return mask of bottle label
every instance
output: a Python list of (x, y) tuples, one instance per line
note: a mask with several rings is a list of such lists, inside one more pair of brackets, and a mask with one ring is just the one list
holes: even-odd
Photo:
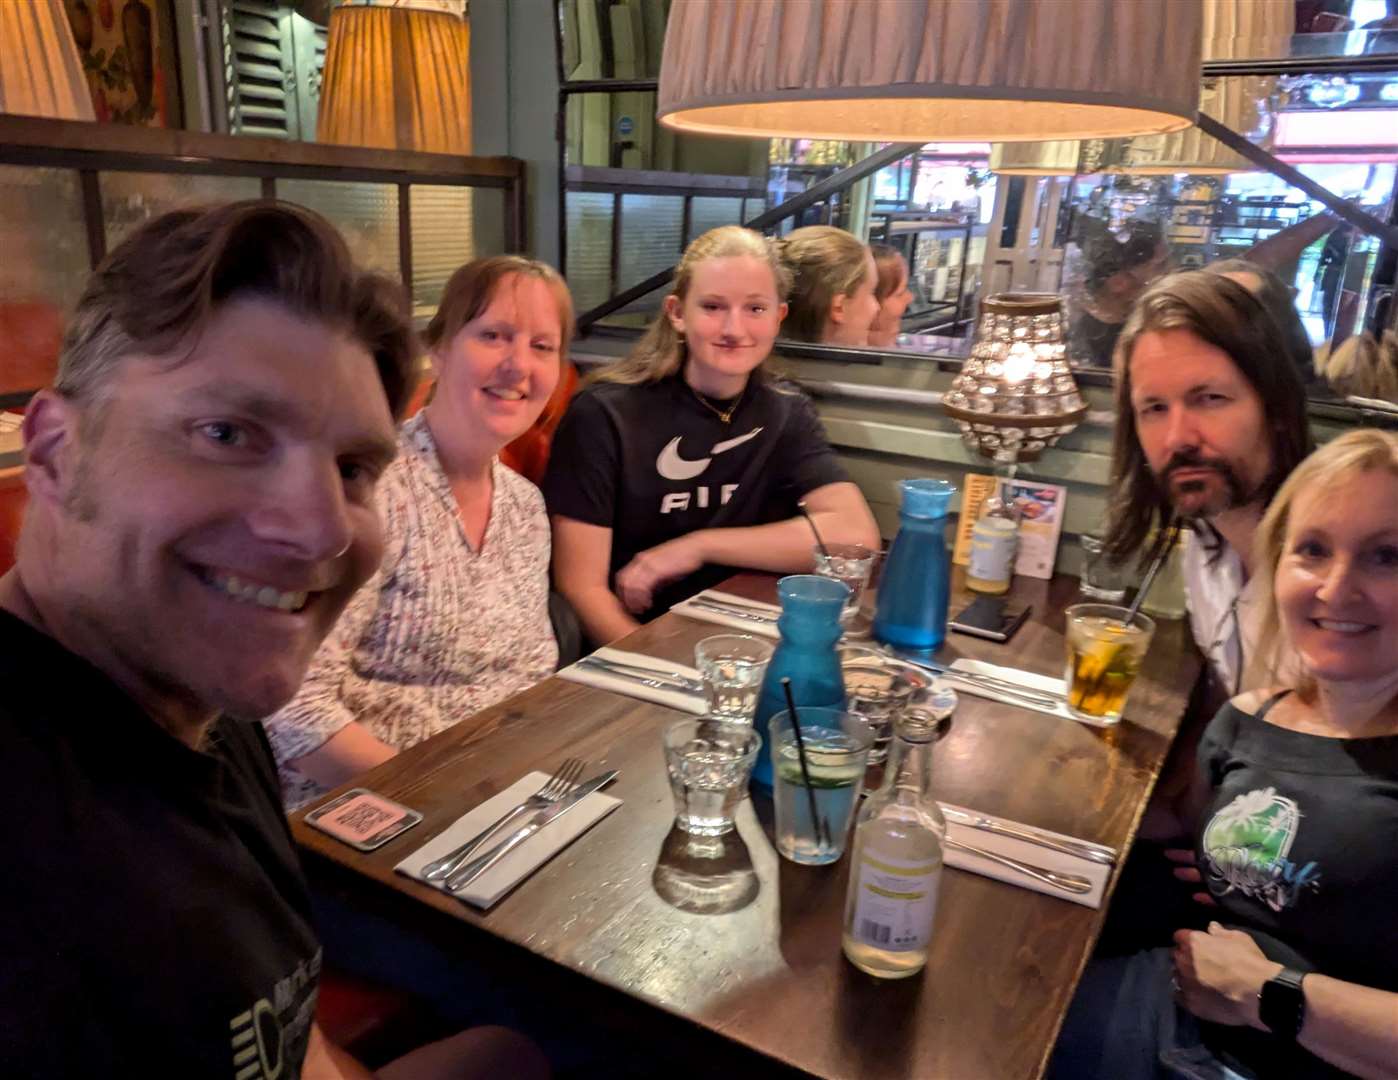
[(928, 946), (936, 908), (938, 888), (942, 866), (942, 862), (910, 862), (869, 853), (866, 849), (861, 855), (858, 869), (859, 878), (850, 936), (862, 943), (892, 952), (923, 950)]
[(969, 560), (968, 575), (981, 581), (994, 582), (1010, 580), (1015, 556), (1017, 534), (1012, 524), (997, 518), (996, 525), (988, 525), (983, 518), (973, 529)]

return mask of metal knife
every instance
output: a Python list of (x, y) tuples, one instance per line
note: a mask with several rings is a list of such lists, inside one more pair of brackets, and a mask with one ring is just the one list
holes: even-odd
[(626, 676), (672, 684), (675, 688), (698, 693), (704, 691), (702, 682), (676, 673), (656, 670), (594, 655), (589, 655), (582, 658), (579, 663), (602, 670)]
[(1012, 824), (977, 813), (965, 811), (945, 804), (939, 804), (945, 816), (960, 825), (1023, 841), (1045, 849), (1052, 850), (1108, 865), (1115, 865), (1117, 855), (1110, 848), (1084, 841), (1062, 839), (1048, 835), (1030, 827)]
[(909, 658), (890, 651), (886, 654), (896, 660), (950, 679), (959, 680), (967, 684), (980, 686), (1008, 699), (1017, 699), (1050, 709), (1063, 704), (1065, 700), (1062, 696), (1044, 691), (1034, 690), (1008, 680), (975, 672), (963, 671), (935, 661)]
[(1027, 876), (1068, 892), (1083, 894), (1090, 892), (1092, 888), (1092, 882), (1087, 878), (1077, 875), (1063, 873), (1011, 858), (949, 838), (945, 836), (943, 843), (945, 847), (961, 850), (1014, 870)]
[(617, 770), (609, 770), (580, 785), (573, 793), (556, 805), (537, 813), (523, 826), (503, 841), (464, 866), (447, 880), (446, 887), (451, 892), (459, 891), (501, 859), (507, 854), (556, 818), (566, 812), (587, 796), (610, 782), (618, 775)]
[(776, 623), (778, 616), (753, 609), (749, 609), (736, 605), (729, 605), (714, 601), (706, 597), (695, 597), (689, 601), (692, 605), (741, 619), (769, 625)]

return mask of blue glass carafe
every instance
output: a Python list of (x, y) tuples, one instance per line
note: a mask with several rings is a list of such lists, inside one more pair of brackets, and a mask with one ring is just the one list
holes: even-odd
[(945, 481), (934, 479), (910, 479), (901, 481), (900, 528), (889, 551), (879, 582), (873, 636), (879, 641), (900, 649), (927, 651), (938, 649), (945, 639), (950, 585), (950, 562), (945, 536), (949, 503), (957, 488)]
[(842, 633), (840, 614), (848, 596), (848, 587), (835, 579), (812, 575), (791, 575), (778, 580), (777, 593), (782, 612), (777, 624), (781, 637), (764, 677), (754, 721), (762, 742), (752, 776), (753, 785), (771, 790), (772, 772), (767, 735), (769, 718), (788, 708), (781, 680), (789, 677), (796, 706), (825, 706), (844, 709), (845, 691), (837, 646)]

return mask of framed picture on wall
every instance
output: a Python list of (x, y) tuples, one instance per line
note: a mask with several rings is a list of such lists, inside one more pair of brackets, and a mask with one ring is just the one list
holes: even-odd
[(97, 121), (174, 129), (183, 126), (173, 0), (64, 0), (91, 94)]

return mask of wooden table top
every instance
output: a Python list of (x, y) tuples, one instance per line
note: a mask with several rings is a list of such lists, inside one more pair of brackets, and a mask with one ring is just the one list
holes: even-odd
[[(761, 887), (755, 900), (739, 911), (711, 916), (681, 912), (658, 897), (651, 882), (674, 816), (658, 730), (677, 712), (554, 677), (397, 756), (355, 782), (425, 813), (423, 824), (371, 854), (362, 854), (292, 819), (297, 841), (311, 854), (333, 861), (368, 888), (371, 881), (802, 1071), (825, 1077), (1038, 1077), (1106, 913), (951, 868), (943, 876), (932, 950), (923, 975), (885, 984), (860, 973), (842, 957), (840, 941), (847, 859), (830, 868), (798, 867), (779, 858), (750, 801), (743, 804), (733, 858), (750, 863)], [(935, 751), (935, 782), (940, 799), (1127, 850), (1183, 713), (1200, 665), (1184, 622), (1161, 622), (1121, 726), (1101, 730), (963, 694), (952, 731)], [(570, 754), (621, 772), (609, 791), (625, 803), (485, 913), (395, 873), (392, 866), (463, 813), (535, 768), (548, 771)], [(1062, 612), (1076, 597), (1076, 578), (1059, 577), (1048, 583), (1018, 577), (1013, 599), (1034, 604), (1032, 617), (1007, 646), (953, 633), (938, 657), (970, 656), (1056, 676), (1063, 671)], [(667, 614), (617, 645), (690, 664), (694, 642), (723, 629)], [(774, 578), (753, 574), (736, 577), (724, 588), (756, 598), (772, 598)], [(957, 588), (952, 599), (953, 612), (970, 596)]]

